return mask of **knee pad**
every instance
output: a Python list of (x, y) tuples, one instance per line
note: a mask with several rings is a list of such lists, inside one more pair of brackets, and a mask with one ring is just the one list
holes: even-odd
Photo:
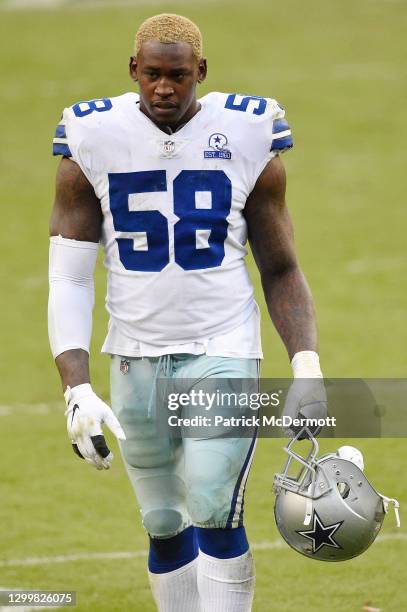
[(160, 508), (148, 510), (143, 517), (143, 526), (152, 538), (169, 538), (176, 535), (185, 527), (184, 522), (184, 518), (179, 510), (171, 508)]

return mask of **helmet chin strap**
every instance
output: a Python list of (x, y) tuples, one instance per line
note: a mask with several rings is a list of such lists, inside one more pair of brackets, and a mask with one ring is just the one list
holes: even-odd
[(303, 524), (306, 526), (310, 525), (312, 518), (313, 504), (313, 500), (315, 488), (315, 472), (313, 475), (312, 481), (308, 487), (307, 491), (309, 495), (306, 499), (305, 508), (305, 512)]
[(383, 501), (384, 510), (387, 515), (389, 508), (389, 504), (393, 504), (393, 508), (395, 513), (396, 519), (396, 527), (400, 527), (401, 523), (400, 522), (399, 508), (400, 506), (399, 502), (395, 499), (394, 498), (390, 498), (379, 493), (379, 494)]

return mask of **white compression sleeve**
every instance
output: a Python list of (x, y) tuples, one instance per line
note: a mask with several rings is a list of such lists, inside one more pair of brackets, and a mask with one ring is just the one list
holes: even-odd
[(90, 341), (92, 328), (92, 311), (94, 303), (94, 288), (93, 275), (97, 258), (99, 244), (68, 239), (59, 236), (50, 237), (49, 264), (49, 291), (48, 314), (48, 326), (50, 345), (54, 359), (63, 352), (72, 349), (80, 348), (89, 352)]

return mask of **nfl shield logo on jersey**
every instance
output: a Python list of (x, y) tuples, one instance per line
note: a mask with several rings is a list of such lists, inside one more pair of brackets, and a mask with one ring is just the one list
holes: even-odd
[(188, 139), (181, 138), (178, 136), (175, 138), (160, 138), (155, 140), (159, 157), (165, 159), (169, 158), (178, 157), (183, 148), (190, 142)]
[(122, 374), (126, 374), (129, 372), (130, 364), (129, 360), (125, 359), (122, 359), (120, 363), (120, 370)]
[(226, 136), (220, 133), (213, 133), (209, 138), (208, 144), (211, 150), (204, 150), (204, 158), (231, 159), (231, 152), (227, 148), (228, 140)]
[(166, 155), (170, 156), (175, 150), (175, 142), (172, 140), (167, 140), (163, 141), (163, 153)]

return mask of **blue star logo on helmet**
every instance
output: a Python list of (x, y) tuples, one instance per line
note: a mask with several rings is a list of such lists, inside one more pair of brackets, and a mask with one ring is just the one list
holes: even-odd
[(312, 541), (312, 552), (314, 554), (324, 546), (342, 549), (342, 548), (335, 540), (333, 536), (341, 526), (344, 521), (341, 521), (330, 525), (326, 525), (325, 526), (315, 510), (313, 513), (313, 528), (306, 531), (297, 531), (297, 533), (304, 537)]
[(223, 134), (219, 133), (213, 133), (209, 138), (208, 145), (211, 150), (204, 150), (204, 158), (209, 159), (225, 159), (230, 160), (232, 156), (231, 152), (227, 147), (228, 141), (227, 137)]

